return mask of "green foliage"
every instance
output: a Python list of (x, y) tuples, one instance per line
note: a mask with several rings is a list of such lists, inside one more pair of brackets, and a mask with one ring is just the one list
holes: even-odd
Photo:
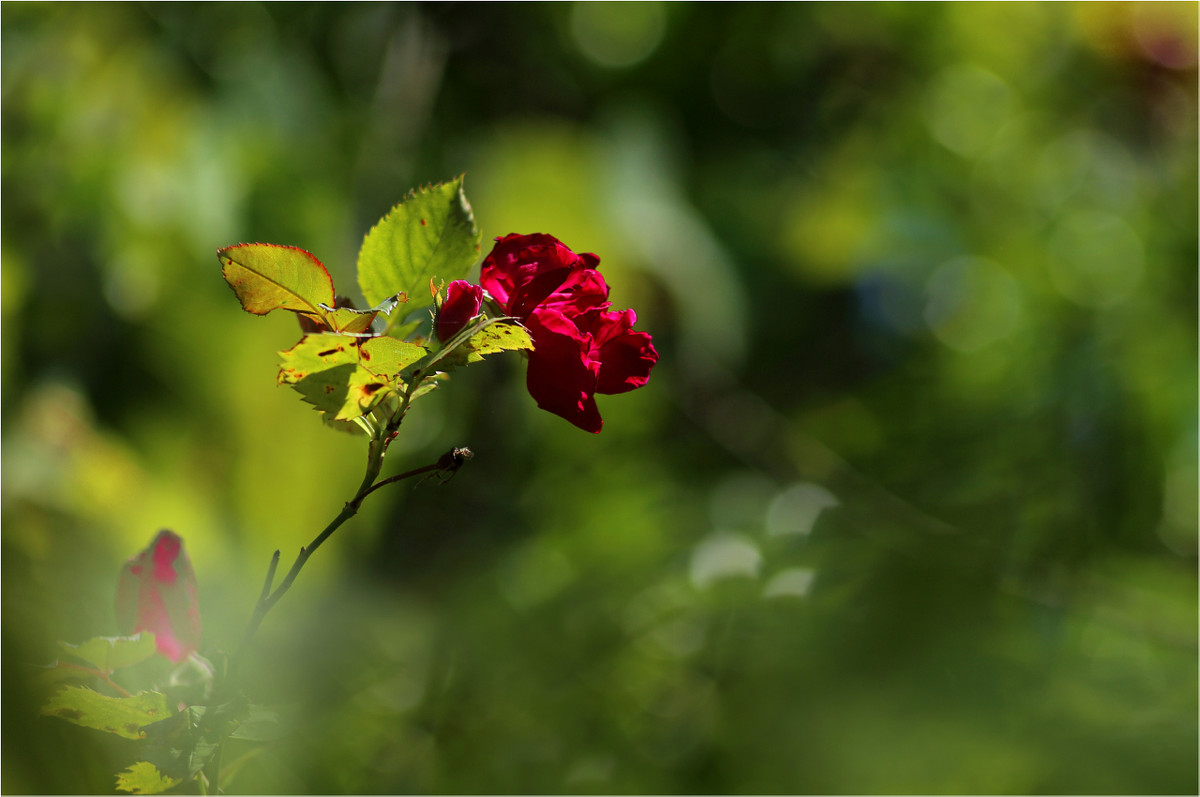
[(367, 299), (379, 303), (369, 311), (330, 307), (334, 287), (324, 266), (311, 254), (293, 247), (247, 243), (219, 250), (224, 276), (247, 311), (261, 315), (277, 308), (294, 311), (328, 332), (311, 333), (282, 353), (277, 383), (290, 386), (321, 413), (325, 422), (338, 430), (376, 432), (363, 418), (395, 395), (394, 412), (381, 420), (394, 425), (414, 399), (436, 388), (444, 372), (500, 352), (532, 349), (530, 333), (512, 320), (481, 315), (450, 341), (430, 351), (418, 343), (399, 339), (415, 333), (419, 325), (395, 315), (386, 335), (371, 335), (371, 324), (379, 313), (389, 314), (410, 295), (426, 295), (421, 289), (427, 283), (429, 298), (407, 304), (408, 316), (431, 305), (439, 306), (446, 281), (463, 277), (479, 251), (480, 234), (463, 191), (463, 177), (412, 192), (366, 235), (359, 257), (358, 279)]
[(314, 255), (295, 247), (270, 244), (242, 244), (218, 250), (218, 258), (222, 265), (222, 274), (247, 312), (262, 316), (276, 309), (292, 311), (327, 329), (352, 335), (366, 333), (379, 313), (390, 314), (397, 304), (406, 300), (403, 293), (384, 294), (369, 311), (336, 306), (332, 279), (324, 266)]
[(210, 714), (206, 706), (189, 706), (172, 716), (145, 729), (149, 745), (144, 757), (152, 762), (164, 773), (171, 777), (185, 780), (196, 777), (218, 752), (224, 737), (236, 725), (235, 710), (230, 704), (217, 709)]
[(361, 366), (369, 372), (377, 376), (391, 380), (396, 379), (404, 369), (415, 363), (427, 353), (424, 348), (416, 344), (397, 340), (393, 338), (380, 336), (364, 341), (359, 348)]
[(262, 706), (250, 705), (236, 727), (229, 734), (230, 738), (254, 742), (273, 742), (285, 736), (285, 731), (280, 722), (278, 713)]
[(87, 662), (102, 672), (107, 673), (135, 665), (153, 656), (156, 650), (154, 633), (144, 631), (132, 636), (114, 637), (97, 637), (77, 645), (61, 641), (59, 645), (67, 654)]
[(400, 388), (397, 377), (403, 369), (420, 359), (426, 353), (422, 347), (386, 337), (377, 337), (362, 341), (333, 333), (308, 335), (292, 348), (280, 353), (282, 362), (278, 376), (279, 384), (292, 386), (309, 403), (335, 421), (348, 421), (367, 413), (382, 400)]
[(507, 351), (529, 350), (533, 348), (533, 342), (528, 330), (518, 323), (504, 319), (492, 319), (484, 318), (465, 328), (448, 343), (437, 359), (437, 363), (440, 367), (448, 369), (457, 366), (480, 361), (487, 355)]
[(139, 761), (117, 775), (116, 784), (119, 790), (134, 794), (159, 794), (181, 783), (178, 779), (168, 777), (162, 774), (152, 763), (145, 761)]
[[(4, 792), (96, 794), (113, 786), (108, 745), (144, 744), (40, 720), (20, 663), (44, 658), (46, 627), (108, 628), (113, 568), (169, 516), (190, 534), (212, 638), (232, 642), (270, 550), (294, 550), (304, 530), (358, 484), (359, 443), (325, 431), (291, 391), (263, 389), (277, 351), (297, 342), (293, 312), (233, 324), (231, 295), (211, 266), (215, 244), (268, 238), (317, 253), (345, 294), (363, 234), (406, 187), (467, 170), (481, 237), (543, 230), (604, 257), (600, 267), (662, 347), (662, 379), (608, 410), (601, 440), (538, 422), (518, 384), (449, 392), (445, 409), (406, 420), (406, 458), (468, 442), (480, 456), (445, 489), (431, 481), (368, 503), (351, 543), (327, 551), (321, 588), (287, 596), (244, 674), (262, 700), (291, 701), (294, 733), (238, 775), (245, 793), (1197, 793), (1196, 3), (645, 4), (436, 4), (57, 4), (1, 3), (4, 25), (3, 445)], [(753, 568), (698, 588), (688, 567), (713, 532), (737, 534)], [(839, 500), (802, 533), (780, 533), (807, 514), (794, 484), (819, 484)], [(782, 575), (812, 574), (808, 594), (777, 594)], [(642, 61), (598, 58), (642, 45)]]
[(398, 305), (407, 301), (405, 293), (397, 293), (383, 300), (374, 307), (368, 310), (361, 310), (345, 307), (338, 307), (331, 310), (327, 307), (320, 308), (326, 312), (323, 320), (325, 325), (333, 330), (350, 334), (360, 334), (367, 333), (376, 317), (380, 314), (389, 315)]
[(218, 252), (224, 278), (234, 291), (245, 310), (251, 313), (262, 315), (276, 309), (288, 310), (321, 320), (325, 317), (321, 305), (332, 306), (335, 300), (333, 282), (324, 265), (311, 254), (295, 247), (266, 244), (243, 244), (224, 248)]
[(146, 739), (145, 726), (162, 721), (171, 713), (165, 696), (157, 692), (142, 692), (135, 696), (116, 698), (103, 695), (89, 688), (68, 685), (62, 689), (43, 706), (42, 713), (64, 719), (81, 726), (113, 733), (128, 739)]
[(365, 414), (383, 397), (388, 383), (365, 369), (359, 367), (359, 351), (356, 339), (328, 333), (305, 336), (294, 348), (279, 353), (282, 361), (278, 377), (279, 384), (290, 385), (300, 392), (304, 399), (333, 420), (349, 420)]
[(463, 278), (479, 255), (481, 235), (463, 190), (463, 176), (454, 180), (413, 191), (368, 232), (363, 241), (358, 260), (358, 281), (363, 294), (372, 304), (397, 291), (404, 291), (413, 300), (408, 309), (410, 313), (432, 304), (433, 300), (426, 288), (435, 277), (447, 281)]

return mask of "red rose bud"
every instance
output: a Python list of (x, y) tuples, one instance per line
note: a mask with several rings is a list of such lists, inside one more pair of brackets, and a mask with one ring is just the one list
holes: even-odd
[(177, 664), (198, 648), (201, 635), (201, 621), (198, 605), (196, 579), (181, 538), (169, 530), (161, 530), (148, 547), (125, 564), (120, 577), (116, 597), (116, 615), (123, 634), (132, 634), (145, 630), (155, 634), (158, 652)]
[(483, 288), (463, 280), (456, 280), (447, 285), (447, 296), (437, 313), (436, 332), (438, 339), (443, 343), (447, 342), (465, 327), (470, 320), (479, 314), (482, 305)]

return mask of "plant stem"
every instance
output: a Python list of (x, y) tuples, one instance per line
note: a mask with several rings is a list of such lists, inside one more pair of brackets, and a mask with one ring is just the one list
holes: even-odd
[(231, 682), (235, 679), (239, 666), (263, 619), (290, 587), (309, 558), (339, 527), (356, 514), (365, 498), (379, 488), (420, 474), (437, 472), (453, 474), (472, 454), (468, 448), (457, 448), (445, 453), (434, 463), (393, 476), (376, 483), (390, 438), (372, 440), (366, 473), (355, 496), (343, 506), (341, 511), (308, 545), (301, 547), (296, 559), (282, 581), (272, 589), (280, 555), (279, 550), (273, 554), (258, 602), (241, 642), (230, 663), (226, 681)]

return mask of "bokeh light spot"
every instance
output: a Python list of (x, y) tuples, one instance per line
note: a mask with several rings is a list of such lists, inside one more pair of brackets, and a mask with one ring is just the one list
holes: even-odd
[(1080, 211), (1064, 217), (1053, 234), (1049, 243), (1051, 279), (1060, 293), (1075, 303), (1089, 307), (1107, 307), (1125, 301), (1141, 280), (1144, 267), (1143, 245), (1137, 233), (1121, 218), (1108, 213), (1093, 211)]
[(788, 535), (793, 534), (806, 535), (810, 533), (819, 515), (826, 509), (840, 505), (838, 499), (824, 487), (813, 483), (798, 483), (790, 486), (777, 495), (772, 501), (767, 512), (767, 531), (770, 536)]
[(764, 588), (763, 593), (763, 598), (788, 597), (804, 597), (810, 592), (816, 576), (816, 571), (810, 568), (789, 568), (778, 573), (769, 580)]
[(592, 2), (579, 2), (572, 9), (570, 26), (571, 34), (582, 53), (596, 64), (612, 68), (623, 68), (633, 66), (650, 56), (658, 46), (664, 34), (666, 18), (662, 5), (656, 2), (636, 3)]
[(1038, 200), (1047, 211), (1056, 211), (1066, 202), (1077, 197), (1084, 198), (1092, 205), (1117, 210), (1124, 208), (1136, 199), (1138, 186), (1137, 167), (1126, 149), (1110, 137), (1091, 129), (1083, 129), (1071, 132), (1050, 143), (1039, 156), (1033, 178)]
[(718, 581), (742, 577), (756, 578), (762, 565), (762, 557), (757, 546), (746, 537), (725, 532), (716, 532), (701, 542), (693, 552), (690, 565), (690, 580), (697, 589), (703, 589)]
[(1180, 70), (1192, 68), (1197, 65), (1197, 4), (1185, 2), (1165, 3), (1131, 3), (1133, 35), (1141, 52), (1149, 59), (1166, 68)]
[(946, 147), (965, 157), (974, 157), (985, 151), (1013, 110), (1014, 100), (1009, 86), (995, 74), (972, 64), (958, 64), (943, 71), (933, 82), (926, 101), (926, 116), (929, 127), (935, 138)]
[(1008, 336), (1014, 331), (1022, 314), (1022, 302), (1017, 284), (1004, 268), (988, 260), (974, 257), (961, 257), (942, 264), (928, 279), (926, 289), (928, 299), (925, 310), (926, 323), (941, 342), (957, 351), (972, 352)]

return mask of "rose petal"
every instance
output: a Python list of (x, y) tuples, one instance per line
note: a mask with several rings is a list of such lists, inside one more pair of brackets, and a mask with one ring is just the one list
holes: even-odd
[(526, 321), (535, 342), (535, 348), (530, 354), (527, 375), (527, 388), (539, 407), (562, 417), (585, 431), (598, 433), (603, 425), (594, 398), (597, 372), (600, 364), (589, 359), (589, 338), (578, 331), (573, 322), (557, 311), (541, 308)]
[(658, 354), (652, 344), (652, 337), (647, 333), (635, 331), (631, 328), (636, 321), (636, 315), (632, 309), (621, 312), (604, 312), (597, 314), (591, 329), (594, 356), (600, 363), (596, 392), (606, 394), (617, 394), (629, 391), (645, 385), (648, 381), (651, 370), (658, 360)]
[(481, 267), (481, 285), (510, 315), (523, 321), (534, 309), (543, 304), (567, 303), (581, 310), (606, 302), (609, 288), (596, 268), (600, 259), (593, 254), (578, 255), (552, 236), (538, 233), (530, 235), (511, 234), (499, 239)]

